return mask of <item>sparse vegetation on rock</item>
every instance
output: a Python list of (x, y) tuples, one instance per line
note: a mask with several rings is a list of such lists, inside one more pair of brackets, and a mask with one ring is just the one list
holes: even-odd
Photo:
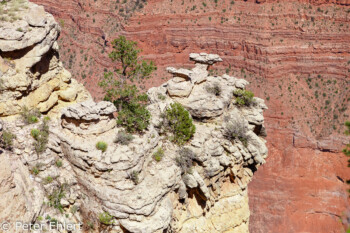
[(56, 160), (56, 163), (55, 163), (58, 168), (59, 168), (63, 166), (63, 164), (62, 160)]
[(13, 146), (13, 142), (15, 138), (16, 140), (16, 135), (11, 132), (7, 130), (4, 130), (1, 135), (0, 138), (0, 147), (8, 150), (11, 150)]
[(23, 106), (20, 114), (24, 123), (27, 124), (31, 124), (36, 123), (38, 122), (40, 117), (41, 117), (41, 114), (39, 110), (35, 108), (31, 110), (27, 109), (29, 108), (25, 106)]
[(34, 166), (31, 170), (31, 173), (36, 176), (37, 175), (40, 173), (39, 167), (38, 166)]
[(130, 134), (125, 131), (119, 131), (117, 134), (115, 141), (115, 142), (120, 144), (123, 145), (127, 145), (134, 139), (133, 135)]
[(37, 139), (40, 134), (40, 130), (36, 129), (32, 129), (31, 132), (31, 136), (35, 139)]
[(45, 184), (49, 184), (53, 182), (53, 178), (51, 176), (47, 176), (44, 181)]
[(254, 101), (254, 93), (253, 93), (250, 91), (246, 90), (236, 89), (233, 93), (236, 97), (236, 104), (240, 106), (247, 106), (251, 105)]
[(40, 128), (38, 129), (33, 129), (31, 130), (31, 134), (32, 136), (35, 140), (33, 144), (36, 152), (39, 154), (40, 154), (46, 150), (47, 145), (49, 138), (49, 129), (48, 120), (49, 119), (45, 118), (40, 126)]
[(215, 83), (211, 85), (207, 85), (206, 88), (206, 90), (210, 93), (216, 96), (220, 96), (222, 91), (222, 90), (219, 83)]
[(105, 152), (106, 151), (108, 146), (107, 143), (103, 142), (104, 141), (99, 141), (98, 143), (97, 141), (96, 147), (97, 149), (103, 151), (101, 152)]
[(21, 14), (20, 15), (21, 10), (29, 8), (28, 7), (27, 2), (24, 0), (10, 0), (12, 1), (6, 0), (2, 0), (0, 3), (0, 21), (11, 22), (11, 23), (17, 20), (18, 20), (22, 19)]
[(105, 225), (109, 225), (113, 224), (114, 220), (113, 222), (113, 216), (111, 215), (107, 212), (102, 212), (104, 213), (99, 214), (99, 219), (100, 223), (104, 224)]
[(164, 155), (164, 151), (163, 148), (159, 147), (161, 148), (158, 148), (157, 150), (153, 155), (154, 160), (158, 162), (161, 161)]
[(59, 187), (55, 188), (52, 192), (48, 197), (49, 202), (48, 205), (57, 209), (62, 213), (64, 212), (63, 207), (61, 203), (62, 198), (66, 197), (65, 196), (65, 192), (67, 188), (67, 185), (65, 184), (60, 184)]
[(132, 171), (129, 175), (129, 177), (134, 183), (136, 186), (139, 182), (139, 172), (135, 171)]
[(226, 124), (224, 130), (224, 135), (228, 140), (232, 141), (236, 139), (240, 140), (245, 147), (247, 147), (248, 143), (248, 139), (247, 134), (248, 131), (245, 124), (244, 119), (233, 119), (229, 117), (226, 117), (225, 120)]
[(177, 151), (178, 153), (178, 155), (175, 160), (176, 160), (177, 165), (180, 167), (182, 175), (183, 174), (187, 174), (187, 173), (191, 174), (192, 172), (193, 161), (196, 157), (196, 155), (191, 149), (184, 147), (183, 147)]
[[(222, 115), (231, 112), (227, 105), (233, 96), (219, 94), (218, 89), (212, 93), (203, 92), (207, 83), (220, 83), (223, 93), (230, 93), (238, 86), (244, 86), (247, 82), (228, 76), (208, 77), (208, 66), (223, 60), (218, 55), (201, 53), (189, 55), (196, 63), (194, 70), (182, 69), (171, 69), (174, 75), (171, 85), (164, 85), (150, 89), (147, 96), (137, 89), (138, 85), (127, 79), (117, 95), (112, 89), (109, 102), (103, 101), (96, 104), (88, 94), (86, 99), (74, 99), (84, 91), (69, 92), (76, 80), (70, 78), (59, 65), (58, 56), (36, 61), (38, 65), (26, 70), (25, 78), (31, 81), (24, 96), (18, 97), (31, 108), (36, 106), (42, 112), (48, 112), (54, 121), (48, 123), (49, 119), (38, 116), (35, 127), (9, 122), (9, 128), (21, 136), (16, 142), (22, 143), (13, 153), (19, 155), (11, 158), (10, 153), (5, 150), (1, 169), (11, 176), (7, 180), (18, 188), (10, 190), (5, 200), (12, 198), (21, 205), (28, 202), (25, 209), (19, 207), (17, 215), (23, 215), (25, 222), (32, 221), (32, 216), (51, 215), (57, 218), (48, 217), (46, 223), (83, 220), (90, 216), (95, 216), (95, 231), (107, 231), (112, 228), (118, 231), (143, 232), (154, 232), (171, 229), (178, 233), (178, 227), (171, 221), (184, 213), (184, 203), (195, 196), (201, 205), (211, 207), (204, 202), (213, 198), (210, 187), (219, 190), (230, 174), (236, 173), (243, 174), (234, 178), (234, 185), (244, 190), (250, 179), (250, 168), (244, 168), (241, 154), (235, 154), (237, 161), (233, 160), (220, 142), (223, 138), (222, 131), (216, 129), (222, 121)], [(256, 153), (245, 152), (252, 167), (262, 164), (267, 155), (267, 150), (263, 141), (257, 138)], [(214, 214), (209, 208), (198, 208), (199, 214), (216, 217), (229, 212), (242, 211), (240, 207), (224, 205), (220, 197), (215, 203), (218, 212)], [(251, 108), (239, 109), (233, 106), (243, 118), (242, 110), (259, 112), (250, 119), (258, 125), (263, 124), (262, 113), (263, 103)], [(124, 60), (115, 61), (121, 72), (114, 71), (115, 81), (121, 81), (120, 76), (136, 75), (128, 66), (126, 74), (122, 69)], [(1, 105), (9, 109), (0, 108), (0, 113), (5, 116), (18, 114), (18, 109), (11, 110), (12, 99)], [(229, 194), (228, 198), (242, 196), (246, 199), (247, 194), (238, 190), (236, 194)], [(51, 76), (45, 71), (40, 71), (42, 66), (55, 69), (51, 70), (55, 75)], [(38, 155), (33, 155), (30, 144), (34, 141)], [(237, 224), (248, 221), (248, 213), (244, 218), (238, 217)], [(93, 228), (91, 218), (84, 221), (84, 225)], [(140, 132), (130, 144), (132, 137), (129, 132)], [(21, 184), (33, 185), (28, 193)], [(56, 52), (57, 46), (52, 46), (47, 55)], [(83, 50), (80, 54), (87, 62), (88, 56)], [(230, 149), (239, 151), (238, 145), (232, 145)], [(117, 134), (117, 143), (109, 144)], [(31, 169), (32, 175), (28, 176), (26, 166)], [(11, 96), (11, 90), (6, 89), (6, 96)], [(118, 107), (118, 123), (114, 117)], [(12, 164), (20, 166), (14, 172)], [(227, 229), (232, 228), (230, 224), (223, 223)], [(55, 27), (48, 34), (56, 34)], [(59, 109), (62, 101), (66, 109)], [(145, 68), (141, 63), (137, 62), (141, 69)], [(41, 203), (48, 204), (42, 210)], [(102, 209), (109, 212), (100, 214)], [(193, 217), (189, 208), (189, 218)], [(208, 178), (207, 173), (216, 180)], [(82, 208), (79, 213), (75, 207)], [(5, 214), (4, 219), (12, 217)], [(44, 40), (50, 45), (51, 40)], [(85, 78), (85, 73), (78, 76)], [(242, 206), (248, 207), (245, 201)], [(164, 128), (160, 125), (164, 120)], [(167, 140), (170, 135), (172, 142)], [(67, 22), (65, 29), (70, 26)], [(67, 185), (60, 185), (62, 181)]]

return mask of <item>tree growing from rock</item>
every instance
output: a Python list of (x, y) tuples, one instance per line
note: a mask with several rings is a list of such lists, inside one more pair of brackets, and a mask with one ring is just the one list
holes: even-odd
[(141, 51), (137, 47), (137, 43), (133, 41), (127, 40), (125, 36), (120, 36), (112, 42), (113, 50), (109, 55), (109, 57), (115, 64), (114, 71), (106, 72), (99, 85), (105, 92), (104, 100), (114, 103), (118, 110), (118, 124), (124, 126), (129, 132), (142, 131), (149, 125), (150, 114), (145, 107), (148, 99), (147, 94), (140, 92), (139, 88), (145, 88), (145, 81), (149, 78), (156, 67), (152, 61), (149, 62), (142, 59), (139, 55)]
[(173, 135), (171, 138), (172, 141), (180, 145), (181, 145), (188, 141), (194, 135), (196, 128), (194, 124), (191, 116), (187, 110), (179, 103), (176, 102), (169, 105), (171, 106), (167, 108), (164, 117), (164, 125), (166, 129), (170, 131)]

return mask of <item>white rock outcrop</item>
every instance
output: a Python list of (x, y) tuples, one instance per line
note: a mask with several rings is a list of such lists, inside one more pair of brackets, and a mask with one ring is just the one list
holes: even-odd
[(2, 19), (0, 22), (0, 117), (15, 115), (21, 111), (21, 107), (26, 106), (30, 109), (36, 107), (42, 112), (47, 112), (51, 111), (57, 114), (60, 108), (67, 105), (67, 103), (76, 101), (79, 102), (92, 98), (83, 85), (72, 79), (70, 73), (64, 69), (58, 58), (58, 48), (57, 39), (61, 29), (51, 14), (45, 12), (43, 7), (29, 2), (25, 0), (11, 0), (1, 4), (0, 9)]

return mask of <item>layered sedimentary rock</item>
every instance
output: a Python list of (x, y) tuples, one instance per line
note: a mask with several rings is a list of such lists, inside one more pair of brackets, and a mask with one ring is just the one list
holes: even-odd
[[(184, 1), (180, 0), (168, 1), (149, 0), (142, 8), (134, 8), (126, 4), (104, 1), (70, 1), (34, 0), (47, 8), (64, 25), (63, 34), (59, 43), (63, 45), (63, 60), (76, 77), (89, 86), (94, 96), (99, 96), (94, 84), (105, 68), (113, 66), (107, 57), (110, 41), (118, 35), (123, 34), (139, 43), (145, 56), (155, 61), (158, 67), (174, 66), (178, 69), (192, 64), (188, 59), (188, 53), (195, 51), (203, 51), (219, 54), (224, 60), (222, 68), (238, 77), (244, 77), (251, 83), (250, 88), (260, 97), (266, 99), (269, 107), (265, 115), (270, 153), (269, 163), (259, 171), (251, 184), (250, 197), (254, 203), (251, 207), (252, 213), (251, 232), (328, 232), (337, 231), (342, 227), (339, 218), (346, 220), (349, 215), (349, 202), (347, 198), (346, 187), (343, 181), (349, 178), (345, 167), (346, 159), (340, 151), (345, 140), (342, 136), (343, 122), (349, 118), (349, 40), (349, 1), (330, 1), (318, 0), (280, 1), (269, 0), (263, 1), (217, 1)], [(159, 85), (162, 81), (159, 77), (165, 76), (159, 67), (159, 74), (148, 85)], [(310, 224), (304, 219), (312, 219)], [(74, 55), (68, 51), (75, 51)]]
[[(240, 106), (234, 93), (238, 90), (244, 91), (248, 82), (229, 75), (209, 75), (208, 66), (223, 60), (218, 55), (202, 53), (189, 55), (197, 63), (193, 69), (167, 69), (175, 76), (163, 85), (148, 90), (149, 102), (147, 107), (151, 114), (151, 123), (142, 135), (134, 135), (130, 144), (117, 142), (115, 137), (125, 129), (117, 126), (115, 117), (116, 107), (110, 102), (94, 102), (87, 91), (71, 77), (59, 61), (56, 41), (59, 30), (51, 15), (44, 12), (42, 7), (26, 2), (19, 8), (14, 5), (17, 1), (1, 4), (7, 13), (12, 6), (21, 11), (22, 18), (16, 18), (1, 28), (11, 32), (11, 26), (21, 25), (23, 33), (43, 29), (45, 33), (34, 33), (41, 38), (34, 42), (34, 35), (24, 35), (14, 38), (12, 33), (5, 33), (1, 41), (2, 73), (0, 137), (3, 148), (0, 153), (2, 159), (0, 177), (1, 182), (0, 221), (8, 221), (11, 232), (23, 232), (23, 228), (15, 228), (15, 222), (43, 224), (49, 232), (61, 232), (60, 223), (83, 223), (83, 228), (75, 232), (224, 232), (248, 232), (249, 213), (247, 186), (258, 167), (264, 163), (267, 156), (263, 112), (267, 107), (262, 99), (255, 97), (251, 103)], [(196, 131), (188, 143), (180, 146), (169, 140), (169, 134), (164, 128), (164, 112), (175, 102), (182, 103), (193, 117)], [(44, 115), (29, 124), (19, 115), (25, 105), (30, 110), (38, 108)], [(5, 135), (11, 131), (15, 136), (12, 144), (4, 144)], [(191, 159), (190, 168), (184, 169), (178, 161), (182, 158)], [(153, 157), (160, 147), (165, 152), (159, 162)], [(106, 150), (98, 150), (97, 142), (104, 142), (107, 146)], [(240, 128), (239, 135), (228, 133)], [(50, 229), (50, 225), (58, 224), (58, 229)]]

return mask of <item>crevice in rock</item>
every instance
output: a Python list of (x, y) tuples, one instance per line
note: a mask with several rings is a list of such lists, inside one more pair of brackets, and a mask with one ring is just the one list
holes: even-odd
[(0, 57), (7, 58), (13, 60), (21, 59), (23, 57), (29, 52), (37, 45), (35, 43), (34, 45), (27, 47), (23, 49), (13, 51), (5, 52), (4, 52), (0, 50)]
[(88, 121), (86, 120), (79, 119), (79, 120), (62, 116), (62, 123), (65, 122), (67, 124), (72, 124), (77, 127), (80, 127), (81, 124), (96, 124), (101, 120), (97, 119), (93, 119)]
[(59, 55), (58, 54), (55, 50), (51, 49), (46, 53), (46, 54), (42, 56), (41, 60), (32, 67), (30, 68), (30, 72), (34, 74), (39, 73), (39, 77), (43, 74), (47, 73), (50, 69), (50, 64), (52, 59), (55, 57), (58, 59), (59, 59)]
[(342, 182), (343, 184), (344, 182), (344, 181), (340, 176), (336, 176), (338, 180)]
[(195, 198), (195, 201), (196, 199), (198, 205), (204, 210), (206, 206), (206, 198), (202, 191), (198, 188), (192, 188), (187, 190), (188, 194), (188, 198), (192, 199)]
[(129, 231), (126, 229), (126, 228), (121, 225), (120, 226), (120, 227), (123, 233), (133, 233)]
[(254, 174), (257, 170), (256, 164), (252, 163), (254, 164), (248, 164), (247, 168), (249, 168), (253, 173)]
[(253, 131), (255, 134), (259, 136), (261, 134), (262, 126), (263, 125), (255, 125), (255, 127)]

